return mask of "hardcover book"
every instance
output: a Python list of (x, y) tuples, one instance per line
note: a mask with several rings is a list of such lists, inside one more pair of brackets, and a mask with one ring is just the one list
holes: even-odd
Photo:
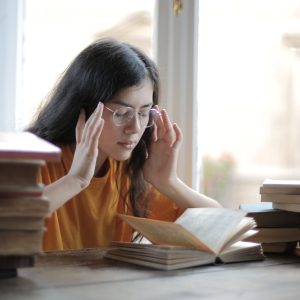
[(48, 161), (59, 161), (61, 153), (60, 148), (28, 132), (0, 132), (0, 159), (36, 159)]
[(272, 202), (258, 202), (256, 203), (244, 203), (240, 205), (240, 209), (246, 212), (248, 217), (253, 217), (258, 227), (265, 227), (269, 228), (278, 227), (276, 228), (285, 227), (300, 227), (300, 214), (296, 212), (285, 211), (273, 208)]

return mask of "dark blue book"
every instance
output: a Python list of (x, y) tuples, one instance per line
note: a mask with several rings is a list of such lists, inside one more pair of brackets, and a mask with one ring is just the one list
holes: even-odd
[(240, 209), (246, 211), (248, 217), (253, 217), (256, 222), (257, 227), (265, 227), (269, 228), (276, 227), (300, 227), (300, 213), (298, 212), (285, 211), (273, 208), (271, 202), (260, 202), (256, 203), (246, 203), (240, 204)]

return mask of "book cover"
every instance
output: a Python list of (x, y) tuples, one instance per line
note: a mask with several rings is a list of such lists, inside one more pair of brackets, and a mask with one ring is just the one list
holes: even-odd
[(0, 159), (35, 159), (49, 161), (60, 161), (61, 150), (56, 146), (28, 132), (0, 132)]
[(268, 202), (285, 203), (296, 203), (300, 204), (300, 194), (281, 194), (277, 193), (279, 194), (261, 194), (261, 201), (264, 202)]
[(296, 212), (300, 213), (300, 203), (282, 203), (272, 202), (272, 207), (276, 209), (284, 210), (285, 211)]
[(260, 194), (300, 194), (300, 180), (284, 179), (265, 179), (261, 187), (260, 188)]
[(254, 235), (245, 239), (249, 241), (261, 243), (268, 243), (289, 242), (293, 242), (300, 241), (300, 228), (296, 227), (289, 227), (285, 228), (257, 228), (257, 233)]
[(263, 183), (263, 187), (276, 188), (283, 188), (290, 187), (299, 188), (300, 190), (300, 180), (290, 179), (274, 179), (266, 178)]
[(247, 213), (247, 216), (254, 218), (255, 221), (258, 227), (300, 227), (300, 214), (296, 212), (285, 211), (273, 208), (272, 203), (270, 202), (259, 202), (255, 203), (245, 203), (241, 204), (239, 208)]

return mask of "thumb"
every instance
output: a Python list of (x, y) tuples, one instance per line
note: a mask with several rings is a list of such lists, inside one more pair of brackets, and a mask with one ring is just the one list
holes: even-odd
[(76, 127), (76, 142), (79, 143), (81, 142), (82, 135), (84, 128), (86, 119), (85, 112), (83, 109), (81, 109), (78, 119)]

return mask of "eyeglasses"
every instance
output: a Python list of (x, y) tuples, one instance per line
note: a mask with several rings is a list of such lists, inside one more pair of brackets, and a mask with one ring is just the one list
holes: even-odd
[(113, 120), (116, 126), (121, 126), (125, 125), (131, 121), (133, 117), (137, 114), (141, 127), (145, 127), (147, 128), (153, 126), (155, 118), (160, 115), (159, 111), (155, 109), (146, 109), (142, 111), (135, 111), (137, 110), (131, 107), (121, 107), (115, 110), (110, 109), (106, 106), (104, 106), (107, 110), (113, 113)]

